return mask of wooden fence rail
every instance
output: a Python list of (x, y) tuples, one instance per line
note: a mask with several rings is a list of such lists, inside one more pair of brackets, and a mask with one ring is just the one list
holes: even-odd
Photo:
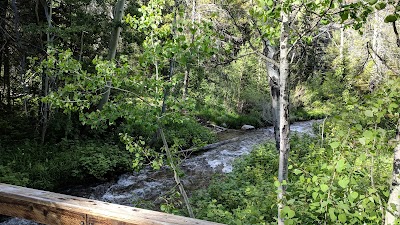
[(211, 222), (174, 215), (148, 210), (109, 203), (72, 196), (49, 192), (0, 183), (0, 215), (24, 218), (30, 220), (49, 225), (151, 225), (168, 225), (172, 224), (181, 225), (185, 224), (210, 225), (217, 225), (218, 223)]

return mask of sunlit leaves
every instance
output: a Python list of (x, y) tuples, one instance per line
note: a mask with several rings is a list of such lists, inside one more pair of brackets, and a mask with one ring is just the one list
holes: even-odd
[(394, 14), (390, 15), (389, 15), (385, 17), (384, 22), (387, 23), (393, 22), (397, 21), (398, 16)]
[(387, 4), (388, 3), (382, 2), (380, 2), (376, 4), (375, 7), (377, 10), (382, 10), (386, 8)]

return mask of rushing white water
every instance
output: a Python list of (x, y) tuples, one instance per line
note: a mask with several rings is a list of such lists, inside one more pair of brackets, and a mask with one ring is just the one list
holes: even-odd
[[(152, 201), (155, 206), (163, 202), (162, 197), (167, 195), (175, 185), (172, 172), (167, 165), (159, 170), (155, 171), (148, 167), (144, 168), (139, 172), (127, 173), (120, 176), (116, 182), (110, 182), (90, 187), (80, 188), (78, 187), (68, 191), (67, 194), (77, 195), (88, 198), (125, 205), (138, 206), (144, 201)], [(206, 187), (209, 183), (213, 173), (228, 173), (232, 171), (234, 160), (239, 157), (248, 154), (255, 146), (273, 138), (273, 128), (269, 127), (250, 131), (242, 132), (239, 137), (208, 151), (200, 153), (194, 156), (189, 156), (181, 162), (181, 167), (185, 174), (182, 181), (188, 192)], [(319, 121), (307, 121), (305, 122), (298, 122), (291, 125), (291, 131), (313, 135), (312, 129), (313, 123)], [(12, 219), (0, 224), (1, 225), (32, 225), (37, 223), (16, 219)]]

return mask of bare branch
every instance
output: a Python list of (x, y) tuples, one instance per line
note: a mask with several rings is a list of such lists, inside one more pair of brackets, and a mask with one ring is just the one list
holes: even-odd
[(367, 42), (367, 47), (368, 53), (372, 56), (370, 52), (370, 49), (374, 54), (374, 55), (378, 57), (378, 58), (383, 64), (384, 65), (391, 71), (395, 74), (398, 75), (400, 74), (399, 72), (395, 70), (387, 64), (386, 60), (384, 59), (374, 50), (369, 42)]

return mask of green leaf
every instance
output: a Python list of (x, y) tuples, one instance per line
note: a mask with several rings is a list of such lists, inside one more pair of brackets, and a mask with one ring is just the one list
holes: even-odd
[(349, 179), (348, 178), (344, 178), (338, 181), (339, 186), (343, 188), (347, 188), (347, 187), (349, 183)]
[(373, 117), (373, 112), (371, 110), (367, 110), (364, 112), (365, 116), (369, 117)]
[(389, 107), (387, 108), (389, 108), (388, 111), (390, 112), (394, 111), (392, 110), (398, 108), (398, 104), (394, 103), (390, 103)]
[(336, 165), (336, 171), (340, 173), (341, 171), (342, 173), (342, 171), (345, 167), (345, 161), (346, 160), (342, 159), (338, 161)]
[(334, 214), (335, 210), (334, 208), (329, 208), (329, 211), (328, 209), (330, 218), (332, 221), (336, 221), (337, 218), (336, 217), (335, 212)]
[(350, 197), (354, 199), (356, 199), (358, 196), (359, 195), (358, 192), (354, 191), (350, 193)]
[(293, 218), (295, 215), (295, 211), (294, 211), (290, 209), (287, 213), (287, 217), (289, 218)]
[(363, 137), (365, 137), (368, 141), (369, 139), (369, 141), (374, 139), (374, 133), (372, 131), (368, 130), (367, 130), (363, 132)]
[(330, 145), (332, 149), (336, 149), (340, 144), (340, 142), (333, 142), (331, 143), (330, 144)]
[(366, 143), (366, 138), (362, 137), (364, 138), (360, 138), (358, 139), (360, 143), (364, 146)]
[(289, 205), (292, 205), (295, 201), (295, 199), (291, 199), (287, 201), (288, 206)]
[(377, 3), (378, 0), (370, 0), (367, 2), (371, 5), (375, 5), (373, 4)]
[(289, 206), (284, 206), (282, 209), (281, 214), (282, 212), (282, 216), (287, 215), (290, 210), (291, 210)]
[(397, 16), (394, 14), (386, 16), (386, 18), (384, 20), (385, 23), (395, 22), (397, 20)]
[(294, 169), (293, 172), (294, 174), (298, 175), (302, 173), (302, 171), (298, 169)]
[(313, 192), (312, 195), (313, 199), (315, 200), (318, 196), (318, 192)]
[(343, 11), (341, 14), (340, 12), (340, 16), (342, 20), (343, 21), (347, 20), (349, 17), (349, 12), (350, 11), (347, 10)]
[(376, 3), (375, 7), (378, 11), (379, 10), (385, 9), (387, 4), (385, 2), (381, 2), (377, 4)]
[(329, 186), (325, 184), (322, 184), (320, 187), (323, 192), (326, 192), (329, 188)]
[(339, 213), (338, 218), (341, 223), (346, 223), (347, 219), (345, 214), (340, 214)]

